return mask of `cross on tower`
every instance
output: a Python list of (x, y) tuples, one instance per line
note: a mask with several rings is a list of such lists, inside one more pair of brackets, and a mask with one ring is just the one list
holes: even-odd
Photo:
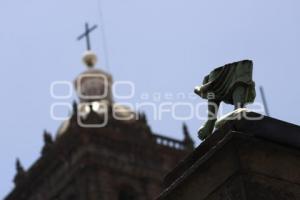
[(91, 32), (97, 28), (97, 25), (95, 25), (90, 28), (89, 29), (89, 24), (87, 23), (85, 23), (85, 32), (79, 36), (78, 36), (77, 40), (80, 40), (85, 37), (86, 39), (86, 43), (88, 52), (90, 49), (91, 51), (91, 47), (89, 35)]

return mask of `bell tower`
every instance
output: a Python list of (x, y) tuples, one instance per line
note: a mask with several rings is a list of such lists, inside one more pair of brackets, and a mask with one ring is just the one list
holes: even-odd
[[(111, 110), (114, 104), (111, 90), (113, 82), (111, 75), (95, 67), (97, 59), (96, 55), (90, 50), (89, 38), (87, 41), (87, 50), (82, 59), (88, 68), (76, 78), (74, 83), (79, 99), (79, 103), (74, 102), (73, 112), (68, 120), (64, 121), (53, 138), (51, 134), (45, 131), (44, 136), (44, 146), (38, 159), (29, 169), (24, 169), (19, 160), (16, 165), (17, 171), (15, 179), (15, 187), (5, 200), (153, 200), (163, 188), (162, 178), (171, 169), (189, 152), (193, 150), (193, 142), (185, 125), (183, 131), (184, 139), (180, 140), (160, 135), (152, 132), (144, 113), (130, 111), (135, 117), (129, 120), (123, 120), (117, 119), (112, 115)], [(79, 121), (89, 125), (102, 120), (104, 116), (108, 118), (104, 126), (82, 126)], [(88, 37), (91, 30), (87, 25), (84, 36)], [(123, 106), (119, 114), (130, 113)], [(105, 105), (107, 109), (101, 110), (96, 104)]]

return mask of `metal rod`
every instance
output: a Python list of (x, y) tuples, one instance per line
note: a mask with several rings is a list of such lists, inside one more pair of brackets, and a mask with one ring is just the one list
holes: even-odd
[(98, 2), (98, 9), (100, 25), (102, 38), (103, 51), (104, 55), (105, 67), (106, 67), (109, 72), (110, 70), (109, 53), (108, 48), (106, 36), (104, 20), (103, 16), (102, 5), (102, 1), (100, 0), (96, 1)]
[(265, 112), (265, 113), (268, 117), (270, 115), (267, 102), (265, 95), (264, 90), (262, 86), (259, 87), (263, 103)]

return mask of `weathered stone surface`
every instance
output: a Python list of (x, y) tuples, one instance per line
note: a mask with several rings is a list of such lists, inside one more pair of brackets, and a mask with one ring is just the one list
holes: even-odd
[[(153, 133), (145, 120), (138, 120), (127, 123), (115, 120), (111, 118), (107, 126), (102, 128), (84, 128), (79, 126), (76, 119), (77, 115), (74, 114), (65, 130), (51, 143), (51, 147), (44, 151), (41, 156), (26, 172), (26, 177), (24, 177), (18, 182), (13, 190), (4, 200), (126, 200), (129, 196), (133, 200), (147, 200), (154, 199), (162, 190), (162, 180), (166, 173), (182, 159), (187, 153), (191, 151), (191, 143), (187, 137), (182, 141), (158, 135)], [(93, 122), (97, 116), (92, 113), (86, 118)], [(44, 144), (49, 146), (49, 141)]]
[[(245, 119), (239, 120), (229, 121), (201, 144), (182, 162), (166, 177), (165, 182), (165, 191), (156, 199), (161, 200), (227, 200), (288, 200), (300, 199), (300, 127), (298, 126), (267, 117), (263, 117), (263, 119), (254, 121)], [(250, 116), (255, 117), (261, 115), (254, 113), (249, 113)]]

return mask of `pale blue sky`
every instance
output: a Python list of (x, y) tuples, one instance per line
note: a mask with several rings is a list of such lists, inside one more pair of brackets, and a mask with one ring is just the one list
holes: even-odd
[[(258, 85), (264, 85), (272, 117), (299, 124), (300, 120), (299, 107), (300, 98), (299, 93), (300, 12), (300, 2), (296, 0), (177, 0), (102, 0), (102, 6), (109, 63), (109, 72), (113, 74), (114, 80), (130, 80), (136, 84), (136, 96), (128, 102), (140, 102), (139, 95), (144, 92), (155, 93), (165, 93), (192, 92), (194, 86), (201, 82), (203, 77), (212, 69), (227, 63), (247, 58), (254, 60), (254, 79)], [(100, 24), (98, 0), (0, 0), (0, 18), (1, 30), (0, 35), (1, 53), (0, 82), (2, 113), (0, 120), (1, 129), (0, 140), (0, 198), (4, 197), (13, 186), (12, 181), (15, 171), (14, 165), (16, 157), (20, 157), (25, 168), (29, 167), (41, 153), (43, 128), (51, 131), (54, 135), (60, 123), (51, 119), (49, 112), (51, 104), (58, 101), (50, 96), (49, 88), (52, 82), (62, 80), (72, 81), (76, 76), (85, 69), (81, 62), (81, 55), (85, 47), (84, 42), (78, 42), (74, 39), (83, 31), (83, 22), (88, 21), (92, 24)], [(167, 114), (159, 121), (151, 119), (151, 113), (147, 113), (154, 131), (181, 139), (181, 121), (177, 121)], [(100, 58), (100, 67), (106, 70), (101, 30), (97, 29), (92, 36), (92, 46)], [(194, 119), (186, 121), (196, 140), (196, 132), (202, 121)], [(186, 101), (194, 103), (203, 101), (199, 99)], [(58, 102), (71, 102), (71, 99)], [(258, 94), (257, 101), (262, 101)]]

